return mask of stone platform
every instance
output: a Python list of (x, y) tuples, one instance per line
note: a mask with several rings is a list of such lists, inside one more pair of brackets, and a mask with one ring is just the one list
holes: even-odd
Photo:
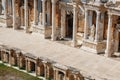
[(39, 34), (34, 33), (32, 34), (27, 34), (23, 32), (17, 31), (12, 30), (14, 29), (0, 28), (0, 42), (11, 46), (19, 48), (27, 52), (34, 53), (32, 54), (38, 57), (45, 57), (55, 61), (61, 64), (71, 66), (75, 68), (79, 69), (82, 74), (82, 75), (86, 76), (90, 76), (94, 79), (95, 78), (97, 80), (119, 80), (120, 78), (119, 73), (120, 75), (120, 62), (106, 57), (97, 55), (95, 54), (91, 54), (90, 52), (86, 52), (80, 49), (78, 49), (64, 45), (44, 39), (44, 37)]

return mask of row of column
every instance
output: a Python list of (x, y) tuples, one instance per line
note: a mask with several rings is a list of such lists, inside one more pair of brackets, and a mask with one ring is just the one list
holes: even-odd
[[(100, 40), (100, 11), (96, 11), (97, 14), (96, 19), (96, 29), (95, 32), (96, 30), (95, 38), (95, 42), (99, 42)], [(85, 23), (84, 27), (85, 25), (84, 30), (84, 39), (87, 39), (88, 37), (89, 32), (88, 34), (89, 30), (88, 19), (89, 21), (88, 16), (89, 11), (86, 9), (85, 10)]]
[[(111, 38), (112, 34), (111, 36), (112, 24), (112, 14), (108, 14), (109, 20), (108, 21), (108, 25), (107, 38), (107, 42), (106, 47), (105, 56), (110, 57), (112, 56), (111, 47), (111, 43), (112, 45), (111, 40)], [(100, 38), (100, 33), (101, 35), (100, 30), (100, 24), (99, 26), (100, 18), (100, 12), (99, 11), (95, 12), (97, 13), (96, 22), (96, 29), (95, 42), (99, 42)], [(88, 28), (89, 30), (88, 21), (88, 10), (85, 10), (85, 21), (84, 34), (84, 39), (87, 39), (88, 37)]]
[[(56, 2), (53, 0), (52, 1), (52, 36), (51, 36), (53, 41), (55, 41), (57, 36), (56, 33), (56, 22), (55, 24), (56, 20), (56, 15), (55, 17), (56, 13)], [(77, 15), (78, 17), (77, 13), (78, 15), (77, 10), (77, 6), (75, 5), (73, 5), (73, 41), (72, 39), (73, 43), (74, 48), (75, 47), (77, 42), (76, 38), (77, 28)], [(65, 36), (65, 23), (66, 19), (65, 21), (66, 16), (65, 11), (64, 9), (61, 9), (61, 15), (62, 13), (61, 20), (61, 38), (64, 38)]]

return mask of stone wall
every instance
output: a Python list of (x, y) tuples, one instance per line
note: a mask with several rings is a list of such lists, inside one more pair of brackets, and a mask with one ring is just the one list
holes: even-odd
[[(79, 70), (76, 69), (69, 66), (65, 66), (53, 61), (46, 58), (40, 57), (39, 58), (30, 53), (24, 52), (21, 50), (17, 48), (9, 47), (6, 45), (2, 46), (4, 45), (0, 45), (0, 53), (1, 59), (0, 59), (3, 63), (8, 64), (10, 64), (13, 68), (14, 66), (19, 68), (23, 70), (25, 70), (29, 73), (31, 73), (37, 75), (38, 77), (42, 77), (48, 79), (59, 80), (63, 79), (62, 80), (64, 79), (65, 80), (85, 80), (86, 75), (85, 77), (83, 76), (82, 75)], [(61, 72), (64, 75), (60, 75)]]

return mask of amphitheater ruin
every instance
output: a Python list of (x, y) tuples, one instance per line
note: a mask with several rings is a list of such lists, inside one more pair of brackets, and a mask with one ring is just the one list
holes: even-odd
[[(117, 75), (120, 74), (118, 65), (119, 66), (120, 65), (119, 60), (114, 60), (111, 58), (115, 57), (119, 58), (120, 56), (120, 1), (118, 0), (0, 0), (0, 25), (1, 27), (0, 30), (8, 29), (12, 29), (15, 31), (22, 31), (28, 34), (32, 34), (35, 33), (44, 37), (44, 40), (49, 40), (51, 41), (69, 45), (70, 46), (73, 48), (77, 48), (75, 52), (79, 52), (78, 51), (77, 49), (82, 50), (89, 55), (85, 58), (93, 58), (88, 54), (91, 53), (95, 54), (95, 56), (101, 56), (101, 54), (103, 58), (99, 58), (105, 60), (105, 63), (102, 60), (100, 63), (108, 64), (106, 65), (108, 66), (103, 66), (99, 64), (97, 64), (97, 61), (101, 61), (99, 59), (95, 59), (96, 61), (95, 66), (91, 66), (92, 62), (88, 64), (87, 61), (89, 62), (89, 59), (87, 60), (86, 61), (85, 67), (89, 67), (93, 67), (91, 70), (93, 70), (95, 75), (103, 75), (99, 72), (106, 73), (108, 73), (101, 77), (95, 76), (94, 77), (90, 74), (86, 75), (81, 69), (77, 69), (82, 66), (83, 66), (84, 61), (79, 63), (80, 59), (82, 59), (81, 55), (79, 55), (79, 60), (75, 59), (76, 64), (77, 63), (82, 65), (78, 67), (74, 66), (70, 66), (61, 64), (53, 59), (50, 59), (43, 56), (38, 56), (31, 52), (32, 53), (22, 50), (21, 48), (15, 47), (11, 47), (12, 45), (5, 44), (1, 42), (0, 49), (0, 60), (5, 64), (9, 64), (14, 67), (16, 66), (20, 69), (26, 71), (27, 73), (31, 73), (38, 77), (41, 77), (45, 79), (58, 80), (114, 80), (118, 80), (119, 76), (114, 76), (113, 74)], [(95, 70), (99, 68), (103, 69), (99, 71), (95, 71)], [(115, 64), (115, 67), (112, 67), (112, 63)], [(0, 37), (4, 34), (0, 32)], [(56, 50), (57, 57), (58, 56), (60, 56), (57, 52)], [(71, 56), (75, 56), (77, 57), (75, 53)], [(114, 70), (117, 67), (118, 71)], [(110, 70), (108, 71), (104, 71), (108, 69)], [(88, 69), (88, 74), (90, 70)], [(2, 39), (0, 39), (0, 41), (2, 41)], [(56, 46), (57, 48), (57, 45), (53, 45)], [(69, 59), (68, 62), (70, 62)], [(10, 34), (13, 32), (9, 33)], [(12, 38), (13, 34), (11, 37)], [(10, 40), (9, 38), (8, 41)]]

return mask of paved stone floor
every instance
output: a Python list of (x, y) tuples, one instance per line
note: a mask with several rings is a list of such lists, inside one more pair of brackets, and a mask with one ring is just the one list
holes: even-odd
[(53, 60), (64, 65), (66, 65), (74, 67), (78, 69), (83, 73), (86, 75), (90, 75), (96, 78), (97, 76), (97, 79), (95, 80), (120, 80), (120, 62), (115, 60), (94, 54), (87, 52), (84, 51), (79, 49), (67, 46), (59, 43), (44, 39), (43, 36), (37, 33), (29, 34), (24, 33), (26, 32), (14, 30), (6, 28), (0, 28), (0, 42), (11, 46), (19, 48), (23, 50), (31, 53), (38, 57), (40, 56), (48, 58)]

